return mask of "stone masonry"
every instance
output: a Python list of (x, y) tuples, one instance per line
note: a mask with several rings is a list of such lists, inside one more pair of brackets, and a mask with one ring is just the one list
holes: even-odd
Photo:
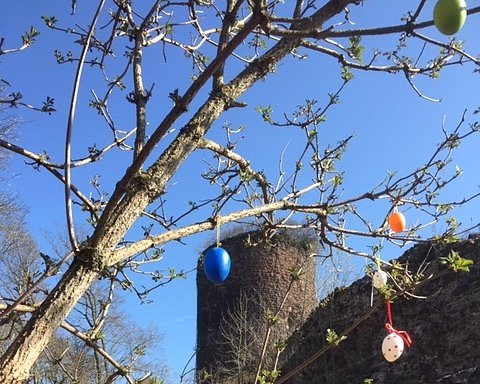
[[(446, 268), (439, 263), (439, 258), (447, 256), (451, 250), (457, 251), (462, 257), (474, 260), (475, 264), (470, 268), (470, 272), (450, 272), (439, 278), (433, 278), (418, 289), (416, 294), (427, 299), (398, 299), (392, 305), (394, 327), (399, 330), (407, 330), (413, 341), (411, 348), (406, 348), (401, 357), (393, 363), (387, 362), (382, 355), (381, 348), (382, 342), (387, 333), (384, 327), (386, 320), (386, 308), (379, 294), (374, 302), (379, 304), (378, 309), (349, 334), (346, 340), (317, 359), (286, 383), (293, 384), (360, 384), (370, 382), (376, 384), (480, 384), (480, 236), (471, 236), (468, 240), (446, 245), (425, 243), (411, 248), (398, 261), (408, 264), (410, 270), (414, 271), (422, 265), (428, 265), (424, 276), (437, 275)], [(328, 328), (340, 333), (365, 314), (370, 308), (371, 278), (365, 277), (344, 290), (337, 290), (332, 299), (325, 307), (319, 306), (296, 334), (289, 340), (288, 363), (281, 368), (284, 373), (291, 371), (319, 350), (326, 344), (325, 335)]]
[[(273, 327), (266, 358), (266, 364), (273, 364), (276, 356), (275, 344), (285, 340), (303, 324), (317, 304), (315, 288), (315, 262), (316, 246), (313, 239), (303, 235), (295, 237), (280, 234), (266, 240), (257, 232), (249, 232), (222, 241), (222, 247), (229, 252), (232, 263), (230, 274), (222, 285), (214, 286), (203, 274), (203, 264), (199, 263), (197, 277), (198, 300), (197, 305), (197, 357), (196, 364), (199, 375), (206, 378), (205, 372), (214, 375), (213, 379), (199, 380), (199, 382), (221, 382), (250, 383), (255, 374), (264, 338), (267, 331), (268, 318), (275, 315), (284, 297), (289, 292), (278, 316), (279, 322)], [(292, 282), (291, 273), (301, 268), (300, 280)]]

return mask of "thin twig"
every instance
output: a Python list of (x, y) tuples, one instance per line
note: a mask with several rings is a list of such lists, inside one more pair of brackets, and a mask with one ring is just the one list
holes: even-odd
[[(63, 183), (65, 183), (65, 177), (58, 170), (54, 168), (55, 165), (50, 163), (43, 159), (42, 155), (38, 155), (24, 149), (4, 140), (0, 139), (0, 146), (7, 149), (24, 156), (34, 161), (34, 166), (42, 166)], [(92, 214), (96, 216), (96, 207), (75, 185), (71, 184), (70, 187), (72, 191), (83, 203)]]

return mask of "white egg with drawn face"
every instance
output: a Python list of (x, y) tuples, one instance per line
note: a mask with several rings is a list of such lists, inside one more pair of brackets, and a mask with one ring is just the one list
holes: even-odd
[(404, 340), (398, 335), (394, 333), (391, 333), (385, 337), (382, 344), (382, 351), (383, 355), (387, 361), (392, 362), (396, 361), (400, 357), (403, 352), (404, 348)]
[(388, 276), (386, 272), (382, 270), (379, 269), (374, 273), (372, 278), (373, 282), (373, 286), (377, 289), (381, 289), (385, 287), (387, 283)]

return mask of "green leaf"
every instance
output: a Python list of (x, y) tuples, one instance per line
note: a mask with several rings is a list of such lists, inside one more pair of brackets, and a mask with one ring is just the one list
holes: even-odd
[(365, 47), (360, 44), (361, 40), (361, 36), (354, 36), (349, 38), (350, 45), (348, 48), (348, 52), (351, 57), (355, 59), (358, 63), (362, 63), (362, 59), (364, 48)]
[(55, 27), (56, 22), (58, 21), (55, 16), (41, 16), (41, 18), (45, 23), (47, 27), (51, 28)]
[(353, 73), (352, 73), (350, 68), (348, 67), (342, 66), (341, 71), (341, 78), (346, 82), (347, 82), (353, 79), (354, 77)]
[(261, 113), (263, 120), (268, 123), (272, 123), (273, 121), (271, 116), (272, 110), (273, 112), (271, 105), (269, 105), (265, 107), (261, 106), (259, 106), (255, 109), (260, 113)]
[(474, 264), (473, 260), (464, 258), (460, 256), (458, 252), (451, 250), (448, 256), (440, 258), (440, 263), (447, 266), (450, 269), (455, 272), (469, 272), (470, 270), (469, 268)]
[(326, 338), (327, 343), (332, 344), (336, 345), (337, 347), (339, 343), (346, 339), (346, 336), (338, 336), (338, 335), (335, 331), (331, 329), (327, 329)]
[(40, 34), (32, 25), (29, 30), (25, 32), (22, 36), (22, 42), (24, 46), (29, 46), (34, 42), (36, 37)]
[(258, 378), (258, 383), (261, 384), (273, 384), (276, 379), (280, 376), (281, 371), (277, 370), (271, 370), (273, 371), (266, 370), (262, 370), (262, 371)]
[(334, 187), (337, 187), (341, 185), (343, 181), (343, 179), (342, 175), (335, 175), (332, 180), (332, 185), (333, 183)]

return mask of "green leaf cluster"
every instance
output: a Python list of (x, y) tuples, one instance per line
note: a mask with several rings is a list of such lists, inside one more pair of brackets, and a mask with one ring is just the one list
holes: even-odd
[(354, 36), (349, 38), (349, 41), (350, 45), (347, 50), (350, 56), (355, 59), (358, 63), (362, 63), (362, 60), (364, 48), (365, 47), (360, 44), (361, 40), (361, 36)]
[(447, 266), (450, 269), (455, 272), (469, 272), (470, 268), (474, 263), (472, 259), (466, 259), (461, 257), (457, 251), (451, 250), (448, 256), (440, 258), (440, 263)]
[(265, 107), (261, 106), (259, 106), (255, 109), (262, 115), (263, 120), (267, 123), (272, 123), (273, 121), (271, 115), (273, 111), (271, 105), (269, 105)]
[(281, 320), (280, 316), (275, 314), (269, 310), (267, 310), (266, 316), (268, 324), (271, 326), (273, 326), (281, 321)]
[(328, 344), (333, 344), (336, 346), (338, 346), (340, 342), (344, 341), (347, 337), (345, 335), (341, 336), (338, 335), (335, 331), (331, 329), (327, 329), (326, 336), (326, 340)]
[(258, 378), (258, 383), (261, 384), (273, 384), (278, 377), (279, 377), (281, 372), (278, 370), (271, 370), (273, 371), (266, 370), (262, 370), (262, 371)]
[(40, 34), (32, 25), (29, 30), (25, 32), (22, 36), (22, 42), (24, 46), (30, 46), (34, 42), (36, 37)]

